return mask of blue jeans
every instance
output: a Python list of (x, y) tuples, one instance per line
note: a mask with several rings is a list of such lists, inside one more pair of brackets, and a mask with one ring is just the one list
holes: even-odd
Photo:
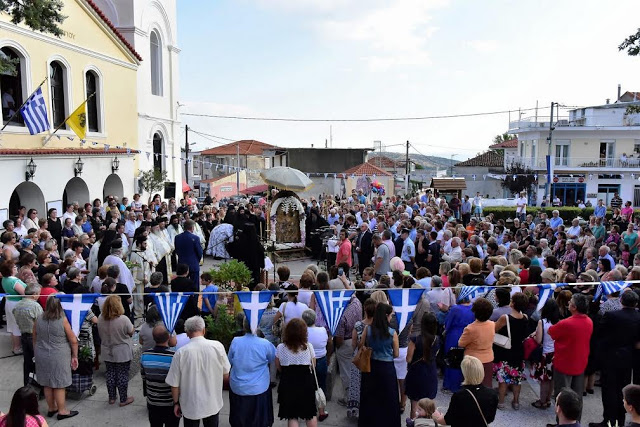
[(322, 358), (316, 359), (316, 366), (315, 368), (319, 387), (326, 393), (326, 380), (328, 368), (326, 355)]

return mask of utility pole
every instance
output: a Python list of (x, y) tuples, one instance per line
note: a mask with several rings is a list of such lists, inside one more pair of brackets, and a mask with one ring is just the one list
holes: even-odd
[(409, 150), (410, 143), (407, 139), (406, 144), (406, 155), (405, 160), (406, 164), (405, 165), (405, 177), (406, 181), (405, 190), (405, 195), (409, 195), (410, 177)]
[(185, 181), (188, 185), (189, 183), (189, 173), (188, 169), (189, 165), (188, 161), (189, 153), (189, 143), (188, 139), (189, 131), (188, 125), (185, 125)]
[(548, 147), (548, 151), (546, 160), (547, 168), (547, 179), (545, 185), (545, 193), (544, 200), (546, 201), (550, 194), (550, 187), (553, 174), (552, 172), (553, 168), (552, 161), (552, 139), (554, 127), (553, 121), (554, 119), (554, 106), (555, 102), (551, 102), (550, 120), (549, 129), (549, 135), (547, 139)]
[(454, 177), (453, 176), (453, 158), (457, 156), (457, 154), (451, 154), (450, 169), (450, 176)]
[(240, 149), (239, 140), (237, 143), (237, 164), (236, 181), (237, 191), (237, 195), (240, 196), (240, 189), (239, 191), (240, 183)]

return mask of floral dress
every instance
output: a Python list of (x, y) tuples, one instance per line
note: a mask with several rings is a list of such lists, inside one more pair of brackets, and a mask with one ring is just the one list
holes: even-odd
[[(552, 365), (554, 351), (548, 352), (550, 351), (545, 352), (544, 347), (553, 348), (553, 339), (548, 334), (548, 330), (551, 325), (549, 321), (543, 318), (543, 340), (541, 344), (543, 347), (543, 351), (542, 360), (531, 364), (531, 378), (540, 381), (550, 381), (553, 377), (553, 363)], [(551, 345), (544, 345), (548, 343)]]
[[(360, 395), (361, 381), (361, 371), (353, 364), (351, 365), (348, 397), (347, 402), (347, 416), (355, 418), (359, 416)], [(366, 325), (361, 321), (357, 321), (354, 328), (357, 334), (357, 340), (360, 341), (363, 332)], [(357, 347), (354, 352), (354, 357), (357, 352)]]

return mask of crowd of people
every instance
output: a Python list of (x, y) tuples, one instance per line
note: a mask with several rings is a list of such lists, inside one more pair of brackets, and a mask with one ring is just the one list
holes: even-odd
[[(597, 383), (602, 387), (603, 421), (592, 426), (624, 425), (626, 412), (637, 423), (640, 406), (640, 372), (640, 319), (637, 283), (610, 294), (596, 294), (599, 282), (640, 281), (640, 222), (618, 198), (609, 213), (601, 200), (590, 218), (562, 218), (558, 210), (528, 214), (525, 194), (518, 197), (513, 220), (505, 221), (483, 213), (481, 196), (444, 199), (428, 192), (411, 198), (368, 196), (355, 192), (347, 197), (324, 196), (303, 202), (307, 218), (315, 218), (306, 228), (309, 243), (319, 230), (330, 230), (329, 243), (316, 254), (326, 258), (326, 269), (314, 262), (295, 281), (287, 265), (277, 267), (278, 280), (272, 284), (263, 280), (266, 197), (244, 205), (224, 204), (208, 198), (200, 207), (193, 197), (163, 202), (158, 194), (145, 205), (136, 194), (131, 202), (110, 197), (82, 206), (70, 203), (60, 219), (54, 208), (41, 220), (36, 209), (22, 208), (3, 225), (0, 271), (5, 294), (4, 311), (15, 354), (24, 354), (24, 384), (34, 384), (33, 373), (47, 400), (48, 416), (63, 419), (78, 415), (65, 407), (65, 389), (71, 385), (73, 374), (90, 364), (90, 372), (104, 362), (109, 403), (126, 406), (134, 400), (128, 393), (130, 371), (136, 368), (131, 344), (136, 333), (144, 350), (140, 362), (151, 425), (177, 426), (181, 417), (186, 425), (218, 426), (224, 386), (228, 382), (231, 426), (271, 426), (276, 415), (293, 426), (300, 420), (313, 427), (330, 416), (317, 392), (345, 407), (346, 415), (362, 426), (401, 426), (401, 414), (410, 407), (406, 425), (486, 426), (493, 422), (497, 410), (519, 410), (523, 403), (544, 411), (554, 405), (558, 425), (579, 425), (584, 398), (589, 400)], [(241, 304), (199, 269), (206, 251), (214, 243), (248, 266), (253, 276), (248, 289), (276, 291), (255, 330), (243, 316)], [(103, 293), (85, 319), (78, 337), (73, 333), (54, 293)], [(206, 292), (190, 297), (173, 334), (168, 331), (154, 306), (153, 292)], [(312, 290), (355, 289), (333, 336)], [(425, 289), (409, 323), (401, 331), (387, 291), (396, 288)], [(238, 330), (229, 348), (206, 337), (205, 318), (218, 316), (221, 307), (236, 318)], [(521, 403), (520, 392), (523, 381), (539, 382), (540, 399)], [(361, 372), (351, 361), (364, 347), (371, 350), (369, 372)], [(42, 418), (34, 408), (15, 404), (6, 417)], [(447, 413), (437, 411), (433, 401), (439, 392), (452, 395)], [(542, 294), (538, 284), (563, 283), (550, 295)], [(232, 237), (218, 243), (216, 227), (225, 227)], [(482, 290), (465, 297), (462, 286), (475, 286)], [(19, 389), (24, 402), (30, 400), (28, 389)], [(271, 393), (277, 393), (277, 415)]]

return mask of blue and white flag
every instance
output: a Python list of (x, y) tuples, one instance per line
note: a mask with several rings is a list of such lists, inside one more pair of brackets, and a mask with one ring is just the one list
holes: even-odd
[(0, 302), (3, 300), (6, 295), (7, 294), (2, 293), (1, 295), (0, 293)]
[(314, 291), (316, 302), (320, 308), (328, 326), (332, 336), (334, 336), (338, 325), (346, 307), (349, 302), (355, 290), (324, 290), (322, 291)]
[(405, 327), (411, 319), (418, 303), (422, 297), (425, 290), (424, 288), (420, 289), (409, 288), (405, 289), (388, 289), (389, 298), (395, 312), (398, 323), (398, 330), (403, 331)]
[(606, 281), (600, 283), (596, 291), (594, 298), (596, 300), (601, 297), (604, 292), (605, 297), (613, 293), (618, 292), (626, 288), (631, 285), (631, 282), (621, 281)]
[(45, 101), (42, 92), (41, 88), (40, 86), (20, 109), (20, 112), (31, 135), (34, 135), (45, 131), (49, 129), (49, 125)]
[(252, 332), (255, 334), (259, 325), (260, 320), (272, 297), (277, 292), (273, 291), (243, 291), (235, 293), (244, 312), (249, 322)]
[(154, 300), (167, 330), (171, 333), (173, 332), (178, 319), (192, 293), (190, 292), (173, 292), (169, 293), (157, 293), (153, 294)]
[(562, 287), (567, 285), (567, 283), (551, 283), (547, 284), (538, 284), (539, 292), (538, 296), (539, 300), (537, 307), (536, 306), (536, 311), (541, 311), (544, 306), (549, 298), (555, 291), (558, 287)]
[(74, 333), (78, 336), (80, 332), (80, 328), (87, 314), (100, 294), (54, 294), (60, 300), (62, 307)]
[(481, 294), (488, 292), (488, 288), (483, 286), (462, 286), (459, 294), (457, 300), (458, 302), (468, 298), (468, 299), (473, 300)]

